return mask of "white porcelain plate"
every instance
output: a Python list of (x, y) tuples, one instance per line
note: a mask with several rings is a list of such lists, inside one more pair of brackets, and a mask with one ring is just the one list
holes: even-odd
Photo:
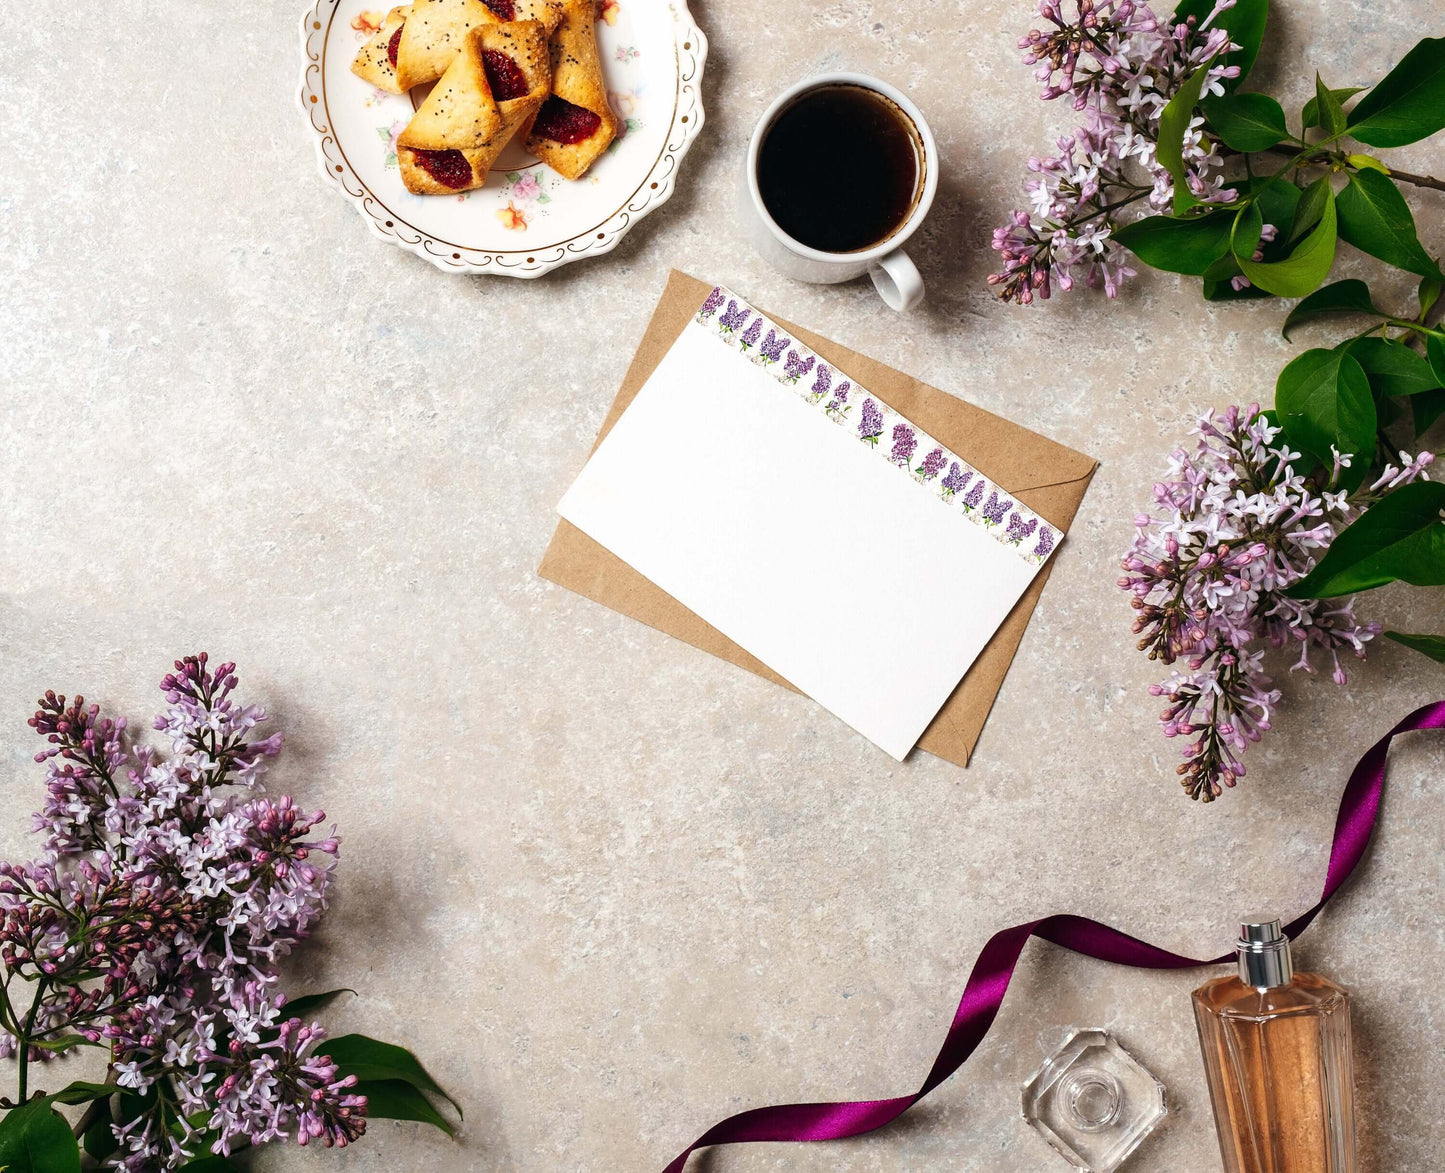
[(513, 144), (502, 154), (486, 187), (452, 196), (414, 196), (402, 185), (394, 140), (413, 114), (413, 97), (380, 92), (349, 70), (356, 53), (379, 25), (390, 5), (369, 0), (314, 0), (301, 21), (303, 69), (299, 96), (324, 174), (351, 201), (376, 236), (410, 250), (446, 271), (536, 277), (566, 262), (610, 251), (634, 223), (671, 196), (680, 163), (705, 119), (699, 89), (708, 45), (682, 0), (598, 0), (597, 33), (609, 98), (622, 123), (618, 139), (581, 181), (569, 182)]

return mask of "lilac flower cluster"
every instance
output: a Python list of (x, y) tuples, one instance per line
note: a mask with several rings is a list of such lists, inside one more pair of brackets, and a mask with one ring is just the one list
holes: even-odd
[[(780, 358), (784, 349), (789, 345), (791, 340), (786, 336), (780, 334), (770, 327), (760, 347), (759, 360), (765, 364), (776, 363)], [(791, 365), (792, 355), (789, 355), (790, 369)]]
[(988, 500), (982, 510), (982, 517), (986, 525), (997, 525), (1003, 523), (1004, 515), (1013, 507), (1013, 502), (1007, 498), (1000, 499), (996, 491), (990, 491)]
[(832, 382), (832, 370), (825, 362), (817, 365), (817, 371), (810, 392), (811, 401), (816, 403), (829, 393)]
[(727, 307), (720, 317), (718, 323), (721, 330), (725, 333), (730, 333), (742, 328), (743, 324), (751, 315), (751, 310), (745, 307), (740, 307), (736, 300), (729, 299)]
[(785, 379), (789, 382), (795, 384), (812, 371), (816, 362), (816, 357), (812, 355), (803, 358), (798, 350), (794, 349), (788, 353), (785, 362)]
[(901, 467), (906, 468), (917, 446), (918, 441), (915, 430), (907, 424), (900, 423), (895, 425), (892, 432), (893, 446), (890, 455), (890, 459)]
[(1033, 534), (1038, 525), (1038, 519), (1032, 518), (1025, 522), (1021, 514), (1015, 511), (1008, 521), (1006, 535), (1007, 539), (1015, 545), (1019, 545), (1026, 539)]
[(957, 461), (953, 461), (948, 472), (941, 483), (947, 497), (951, 497), (956, 494), (963, 491), (974, 474), (972, 470), (964, 470)]
[(758, 343), (762, 332), (763, 318), (758, 315), (739, 337), (740, 347), (746, 351)]
[[(1203, 21), (1190, 20), (1171, 26), (1135, 0), (1068, 0), (1072, 12), (1066, 17), (1063, 0), (1040, 0), (1039, 12), (1050, 28), (1032, 30), (1019, 42), (1025, 64), (1035, 65), (1045, 101), (1069, 95), (1084, 121), (1071, 135), (1058, 139), (1058, 156), (1029, 159), (1031, 211), (1013, 211), (1007, 226), (994, 230), (992, 247), (1001, 254), (1002, 269), (988, 278), (1003, 299), (1025, 303), (1048, 298), (1054, 285), (1067, 292), (1078, 280), (1116, 297), (1121, 281), (1134, 274), (1125, 251), (1112, 237), (1118, 210), (1142, 200), (1156, 210), (1172, 205), (1175, 181), (1156, 156), (1160, 114), (1184, 82), (1204, 68), (1203, 96), (1223, 94), (1223, 81), (1239, 76), (1238, 67), (1220, 63), (1233, 44), (1225, 31), (1212, 25), (1236, 0), (1219, 0)], [(1224, 153), (1196, 114), (1183, 137), (1183, 164), (1190, 195), (1204, 204), (1233, 198), (1223, 181)]]
[[(47, 692), (29, 723), (50, 745), (35, 758), (47, 764), (46, 797), (33, 825), (42, 838), (42, 854), (29, 864), (0, 864), (0, 1055), (20, 1055), (20, 1093), (25, 1098), (28, 1063), (46, 1059), (65, 1037), (109, 1048), (117, 1087), (149, 1095), (139, 1117), (113, 1128), (121, 1147), (110, 1162), (133, 1173), (177, 1167), (204, 1149), (220, 1154), (283, 1136), (342, 1147), (365, 1132), (366, 1101), (316, 1048), (322, 1029), (285, 1016), (285, 997), (277, 991), (279, 964), (323, 912), (339, 848), (336, 836), (318, 831), (325, 814), (300, 812), (289, 797), (260, 797), (259, 780), (282, 744), (282, 735), (259, 736), (266, 712), (234, 700), (235, 664), (209, 665), (205, 653), (180, 660), (160, 683), (168, 706), (153, 724), (173, 748), (169, 757), (146, 745), (124, 746), (125, 722), (100, 717), (98, 707)], [(14, 1000), (16, 979), (34, 984), (28, 1011)]]
[(1041, 529), (1039, 539), (1033, 552), (1034, 556), (1042, 560), (1047, 557), (1054, 547), (1055, 541), (1054, 532), (1046, 526)]
[(714, 286), (699, 309), (698, 320), (705, 323), (722, 306), (725, 296), (721, 288)]
[[(935, 478), (941, 471), (947, 460), (942, 447), (935, 447), (925, 457), (916, 471), (923, 481), (929, 481)], [(955, 462), (954, 468), (958, 467)]]
[(840, 419), (848, 407), (848, 396), (851, 389), (851, 381), (844, 381), (835, 388), (831, 399), (825, 407), (825, 412), (831, 414)]
[(1165, 737), (1189, 737), (1178, 772), (1190, 797), (1210, 801), (1246, 774), (1239, 755), (1267, 731), (1280, 694), (1263, 668), (1265, 649), (1298, 648), (1294, 668), (1312, 672), (1315, 653), (1328, 657), (1336, 684), (1347, 683), (1340, 653), (1364, 657), (1366, 643), (1380, 632), (1379, 624), (1357, 620), (1352, 601), (1293, 599), (1283, 593), (1308, 572), (1342, 526), (1382, 495), (1425, 475), (1434, 455), (1428, 451), (1387, 466), (1375, 482), (1353, 494), (1340, 490), (1339, 479), (1350, 458), (1338, 457), (1326, 483), (1298, 471), (1301, 453), (1290, 451), (1269, 419), (1253, 405), (1205, 415), (1191, 434), (1200, 437), (1192, 452), (1181, 448), (1172, 455), (1168, 479), (1154, 486), (1155, 511), (1135, 517), (1136, 535), (1123, 561), (1119, 587), (1131, 593), (1140, 651), (1173, 668), (1169, 677), (1149, 690), (1167, 701), (1160, 719)]
[(861, 438), (875, 447), (884, 427), (882, 412), (872, 398), (866, 398), (862, 406), (858, 432)]

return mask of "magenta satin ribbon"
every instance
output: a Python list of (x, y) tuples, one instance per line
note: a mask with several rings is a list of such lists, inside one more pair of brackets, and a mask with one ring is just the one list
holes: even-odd
[[(992, 936), (978, 956), (945, 1039), (926, 1079), (916, 1093), (888, 1099), (844, 1102), (775, 1105), (748, 1110), (725, 1119), (706, 1131), (668, 1165), (664, 1173), (681, 1173), (691, 1153), (703, 1147), (746, 1142), (820, 1141), (857, 1136), (888, 1124), (946, 1080), (968, 1059), (990, 1028), (1000, 1008), (1022, 950), (1033, 935), (1094, 959), (1140, 968), (1177, 969), (1221, 964), (1233, 960), (1233, 953), (1203, 962), (1156, 947), (1098, 922), (1069, 914), (1059, 914), (1005, 929)], [(1360, 758), (1341, 798), (1323, 893), (1318, 903), (1287, 926), (1286, 933), (1293, 939), (1308, 926), (1360, 862), (1375, 826), (1384, 786), (1388, 748), (1396, 735), (1416, 730), (1445, 728), (1445, 700), (1416, 709)]]

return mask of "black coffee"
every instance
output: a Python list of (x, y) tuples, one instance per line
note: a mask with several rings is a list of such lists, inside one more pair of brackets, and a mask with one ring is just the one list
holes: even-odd
[(872, 90), (850, 85), (831, 85), (807, 92), (778, 114), (760, 146), (757, 179), (766, 208), (783, 231), (802, 244), (827, 252), (852, 252), (881, 243), (904, 223), (915, 206), (919, 186), (920, 152), (913, 124), (893, 102)]

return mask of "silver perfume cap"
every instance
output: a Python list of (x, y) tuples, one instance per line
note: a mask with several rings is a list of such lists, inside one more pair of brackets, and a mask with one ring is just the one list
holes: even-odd
[(1281, 922), (1277, 917), (1257, 916), (1240, 921), (1240, 939), (1237, 943), (1238, 971), (1241, 983), (1258, 988), (1267, 988), (1290, 985), (1294, 973), (1289, 940), (1284, 934)]

